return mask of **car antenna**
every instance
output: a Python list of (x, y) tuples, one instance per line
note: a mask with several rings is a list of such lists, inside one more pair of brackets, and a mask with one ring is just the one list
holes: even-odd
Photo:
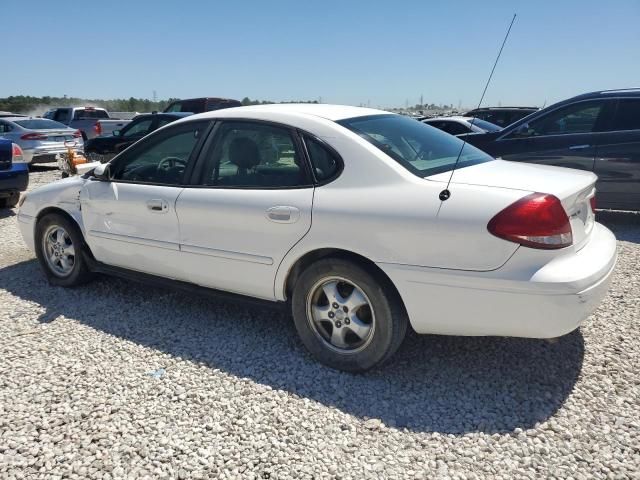
[[(491, 71), (484, 88), (477, 108), (480, 108), (494, 72), (510, 33), (512, 27), (515, 21), (517, 15), (514, 13), (513, 17), (507, 31)], [(449, 188), (453, 176), (462, 153), (467, 142), (465, 138), (459, 152), (448, 180), (446, 188), (440, 192), (439, 197), (440, 201), (445, 201), (450, 198), (451, 194)], [(472, 127), (476, 117), (473, 117), (470, 123)]]

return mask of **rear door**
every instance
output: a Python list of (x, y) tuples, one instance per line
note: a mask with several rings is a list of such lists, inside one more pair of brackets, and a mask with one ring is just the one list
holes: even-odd
[(176, 201), (183, 188), (210, 122), (201, 121), (185, 123), (165, 130), (144, 140), (109, 164), (109, 181), (92, 180), (86, 183), (81, 192), (82, 215), (88, 242), (96, 259), (107, 264), (177, 279), (185, 279), (179, 261), (179, 227), (176, 212)]
[(594, 171), (599, 176), (598, 187), (598, 206), (605, 208), (640, 210), (640, 98), (620, 98), (617, 102), (616, 108), (612, 121), (605, 132), (597, 134), (597, 152)]
[(286, 254), (310, 229), (314, 188), (305, 156), (295, 130), (285, 126), (249, 121), (224, 121), (217, 126), (213, 140), (203, 157), (204, 162), (198, 187), (186, 188), (178, 199), (176, 206), (180, 227), (181, 263), (189, 275), (189, 281), (204, 286), (269, 299), (274, 299), (274, 280), (279, 265)]
[(594, 133), (602, 128), (601, 126), (609, 111), (615, 105), (610, 100), (598, 99), (579, 102), (559, 108), (519, 126), (492, 144), (490, 153), (506, 160), (527, 162), (593, 171), (596, 148)]

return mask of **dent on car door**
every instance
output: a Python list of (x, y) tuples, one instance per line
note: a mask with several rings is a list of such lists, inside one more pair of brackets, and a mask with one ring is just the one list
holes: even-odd
[(640, 99), (619, 99), (612, 122), (606, 132), (598, 133), (596, 161), (594, 170), (598, 177), (597, 192), (598, 206), (606, 208), (640, 210)]
[(131, 150), (109, 165), (109, 181), (93, 180), (87, 183), (81, 192), (82, 212), (88, 242), (96, 259), (108, 264), (172, 278), (184, 278), (178, 263), (179, 243), (178, 221), (175, 211), (176, 200), (182, 191), (190, 168), (194, 162), (201, 139), (208, 126), (208, 122), (193, 122), (176, 126), (144, 140)]
[(306, 160), (294, 131), (288, 127), (247, 121), (226, 121), (217, 126), (214, 140), (201, 159), (203, 164), (199, 188), (186, 188), (178, 199), (176, 207), (180, 225), (181, 263), (190, 275), (189, 281), (205, 286), (268, 299), (274, 299), (274, 280), (279, 265), (284, 256), (308, 231), (311, 225), (311, 211), (314, 190)]
[(594, 132), (599, 130), (603, 117), (607, 111), (607, 100), (594, 100), (575, 103), (544, 114), (514, 128), (499, 140), (496, 155), (506, 160), (552, 165), (591, 171), (593, 167), (596, 149), (595, 144)]

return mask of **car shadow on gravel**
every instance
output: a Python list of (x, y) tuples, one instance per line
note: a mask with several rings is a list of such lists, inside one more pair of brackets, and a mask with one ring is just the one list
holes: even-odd
[[(62, 315), (99, 331), (190, 361), (333, 407), (362, 419), (380, 419), (384, 424), (414, 431), (459, 434), (478, 431), (493, 433), (530, 428), (552, 416), (563, 404), (580, 374), (584, 352), (584, 339), (578, 330), (552, 343), (540, 340), (487, 337), (457, 337), (409, 334), (399, 351), (386, 366), (360, 376), (334, 371), (315, 362), (299, 344), (290, 315), (284, 310), (236, 304), (102, 276), (82, 288), (66, 289), (48, 286), (35, 259), (0, 269), (0, 287), (21, 299), (38, 304), (44, 310), (38, 321), (53, 322)], [(171, 365), (167, 365), (167, 381), (179, 381), (179, 376), (171, 378)], [(141, 371), (140, 382), (148, 381), (148, 377)], [(150, 369), (163, 365), (148, 365)]]
[(636, 243), (640, 243), (640, 212), (603, 210), (596, 213), (596, 220), (609, 228), (615, 235), (618, 240)]
[(16, 215), (16, 212), (13, 210), (15, 209), (5, 208), (0, 208), (0, 219), (2, 219), (14, 216)]

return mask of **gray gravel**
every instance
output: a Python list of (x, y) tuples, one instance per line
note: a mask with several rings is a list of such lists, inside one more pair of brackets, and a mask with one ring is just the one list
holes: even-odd
[[(273, 479), (348, 478), (640, 478), (639, 314), (640, 310), (640, 216), (614, 213), (601, 216), (619, 237), (620, 259), (609, 296), (584, 327), (552, 344), (535, 340), (492, 338), (466, 338), (411, 335), (390, 364), (382, 369), (358, 376), (332, 371), (314, 362), (299, 345), (290, 318), (278, 311), (216, 301), (105, 277), (83, 288), (68, 290), (47, 286), (31, 253), (22, 244), (13, 214), (4, 209), (0, 216), (0, 478), (269, 478)], [(32, 173), (32, 185), (49, 181), (58, 174), (45, 169)]]

